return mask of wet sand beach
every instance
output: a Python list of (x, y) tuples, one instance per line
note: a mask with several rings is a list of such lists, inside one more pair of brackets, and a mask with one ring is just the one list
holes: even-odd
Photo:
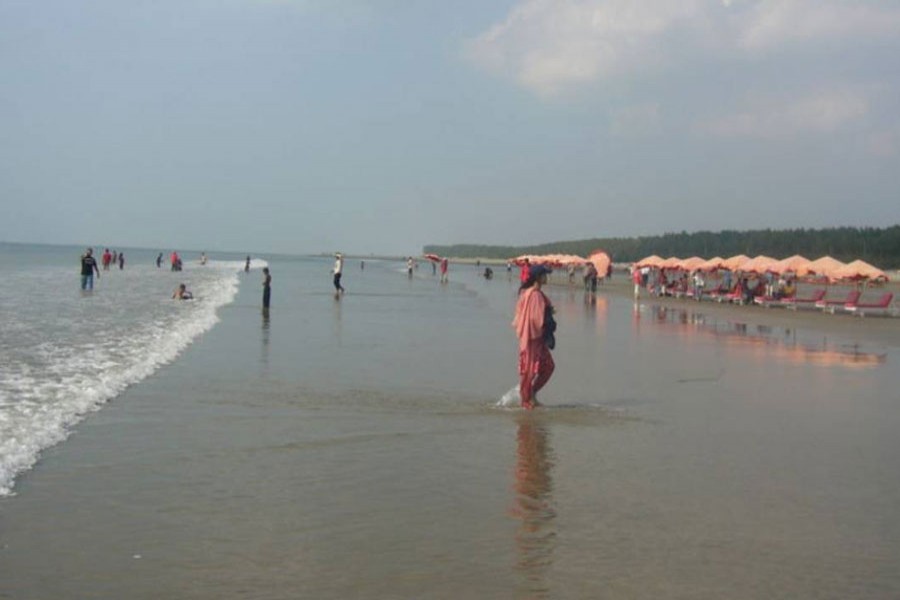
[(556, 372), (533, 413), (494, 407), (515, 381), (515, 338), (509, 326), (518, 281), (498, 268), (488, 282), (474, 265), (451, 265), (450, 285), (440, 286), (426, 264), (408, 281), (403, 263), (368, 261), (364, 272), (348, 268), (341, 301), (331, 298), (328, 260), (273, 261), (273, 308), (267, 317), (260, 312), (258, 272), (248, 274), (234, 302), (221, 310), (221, 321), (175, 361), (84, 420), (68, 440), (44, 452), (38, 466), (18, 479), (14, 496), (0, 498), (0, 599), (115, 598), (501, 598), (880, 599), (900, 596), (900, 408), (899, 396), (900, 321), (644, 298), (634, 303), (627, 283), (617, 277), (591, 300), (579, 287), (549, 286), (558, 317)]

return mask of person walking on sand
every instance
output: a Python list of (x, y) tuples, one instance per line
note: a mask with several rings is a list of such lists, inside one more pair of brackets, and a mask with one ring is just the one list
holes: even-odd
[(100, 277), (100, 270), (96, 260), (93, 256), (93, 252), (92, 248), (87, 248), (85, 253), (81, 257), (81, 289), (92, 291), (93, 289), (94, 272), (98, 280)]
[(441, 259), (440, 268), (441, 273), (440, 280), (441, 283), (444, 284), (448, 283), (449, 278), (448, 273), (448, 267), (449, 263), (448, 259), (445, 257)]
[(246, 258), (244, 270), (245, 272), (249, 272), (250, 268), (251, 259), (250, 255), (247, 255)]
[(555, 347), (555, 337), (556, 323), (553, 317), (553, 306), (541, 289), (546, 283), (550, 270), (541, 264), (530, 267), (528, 279), (521, 285), (513, 324), (519, 343), (519, 363), (518, 367), (520, 379), (519, 388), (522, 407), (529, 411), (539, 405), (535, 396), (548, 382), (555, 368), (555, 364), (550, 351)]
[(272, 278), (268, 267), (264, 267), (262, 270), (264, 276), (262, 284), (263, 288), (263, 296), (262, 301), (263, 309), (269, 309), (270, 305), (271, 289), (271, 284)]
[(110, 266), (110, 263), (112, 259), (112, 256), (108, 248), (106, 248), (103, 253), (101, 259), (102, 260), (103, 270), (108, 271)]
[(407, 261), (407, 270), (408, 278), (412, 279), (413, 275), (414, 265), (413, 258), (410, 256)]
[(120, 252), (118, 256), (118, 261), (119, 269), (122, 270), (124, 269), (125, 258), (124, 257), (124, 253)]
[(335, 265), (332, 271), (333, 275), (333, 283), (335, 290), (335, 299), (345, 292), (341, 282), (344, 260), (343, 255), (339, 252), (335, 254)]
[(160, 252), (157, 257), (156, 260), (156, 265), (158, 269), (161, 268), (161, 265), (163, 261), (163, 254), (164, 253)]

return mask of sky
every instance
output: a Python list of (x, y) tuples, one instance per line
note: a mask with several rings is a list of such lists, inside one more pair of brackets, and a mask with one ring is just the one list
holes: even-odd
[(367, 0), (0, 0), (0, 241), (283, 253), (413, 254), (427, 244), (465, 243), (523, 245), (565, 240), (703, 230), (895, 225), (900, 216), (900, 2), (817, 0)]

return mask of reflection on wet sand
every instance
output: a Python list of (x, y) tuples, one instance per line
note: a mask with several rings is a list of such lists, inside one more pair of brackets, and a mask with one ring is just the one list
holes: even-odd
[[(817, 345), (797, 342), (797, 329), (773, 327), (759, 324), (755, 325), (711, 318), (704, 314), (681, 308), (652, 305), (649, 309), (649, 321), (656, 325), (668, 328), (679, 335), (688, 338), (698, 335), (714, 337), (727, 348), (736, 348), (743, 352), (762, 357), (771, 358), (794, 364), (807, 364), (830, 367), (835, 366), (850, 368), (869, 368), (886, 364), (887, 354), (862, 351), (859, 344), (837, 345), (824, 340)], [(639, 310), (635, 304), (634, 321), (636, 327), (640, 319)]]
[(517, 436), (517, 446), (514, 487), (515, 496), (509, 512), (511, 516), (520, 521), (516, 534), (517, 568), (522, 576), (521, 589), (523, 597), (536, 598), (549, 597), (549, 590), (544, 579), (545, 572), (551, 566), (557, 533), (552, 523), (557, 515), (553, 506), (551, 469), (553, 465), (552, 452), (549, 446), (547, 428), (535, 415), (527, 414), (519, 416)]
[(262, 315), (261, 358), (261, 362), (264, 366), (268, 366), (269, 362), (270, 330), (271, 332), (270, 323), (270, 308), (262, 308)]

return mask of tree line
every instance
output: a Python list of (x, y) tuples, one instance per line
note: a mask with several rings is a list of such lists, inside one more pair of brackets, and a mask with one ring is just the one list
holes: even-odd
[(600, 238), (554, 242), (531, 246), (506, 246), (466, 244), (425, 246), (423, 252), (459, 258), (478, 258), (507, 259), (524, 254), (576, 254), (585, 257), (597, 249), (605, 250), (615, 262), (632, 262), (653, 254), (663, 257), (676, 256), (682, 258), (693, 256), (708, 258), (719, 256), (727, 258), (741, 253), (751, 257), (761, 254), (777, 258), (800, 254), (812, 259), (827, 255), (845, 262), (861, 259), (883, 269), (900, 269), (900, 224), (884, 228), (870, 227), (842, 227), (818, 229), (753, 230), (743, 231), (732, 230), (667, 233), (661, 235), (623, 238)]

